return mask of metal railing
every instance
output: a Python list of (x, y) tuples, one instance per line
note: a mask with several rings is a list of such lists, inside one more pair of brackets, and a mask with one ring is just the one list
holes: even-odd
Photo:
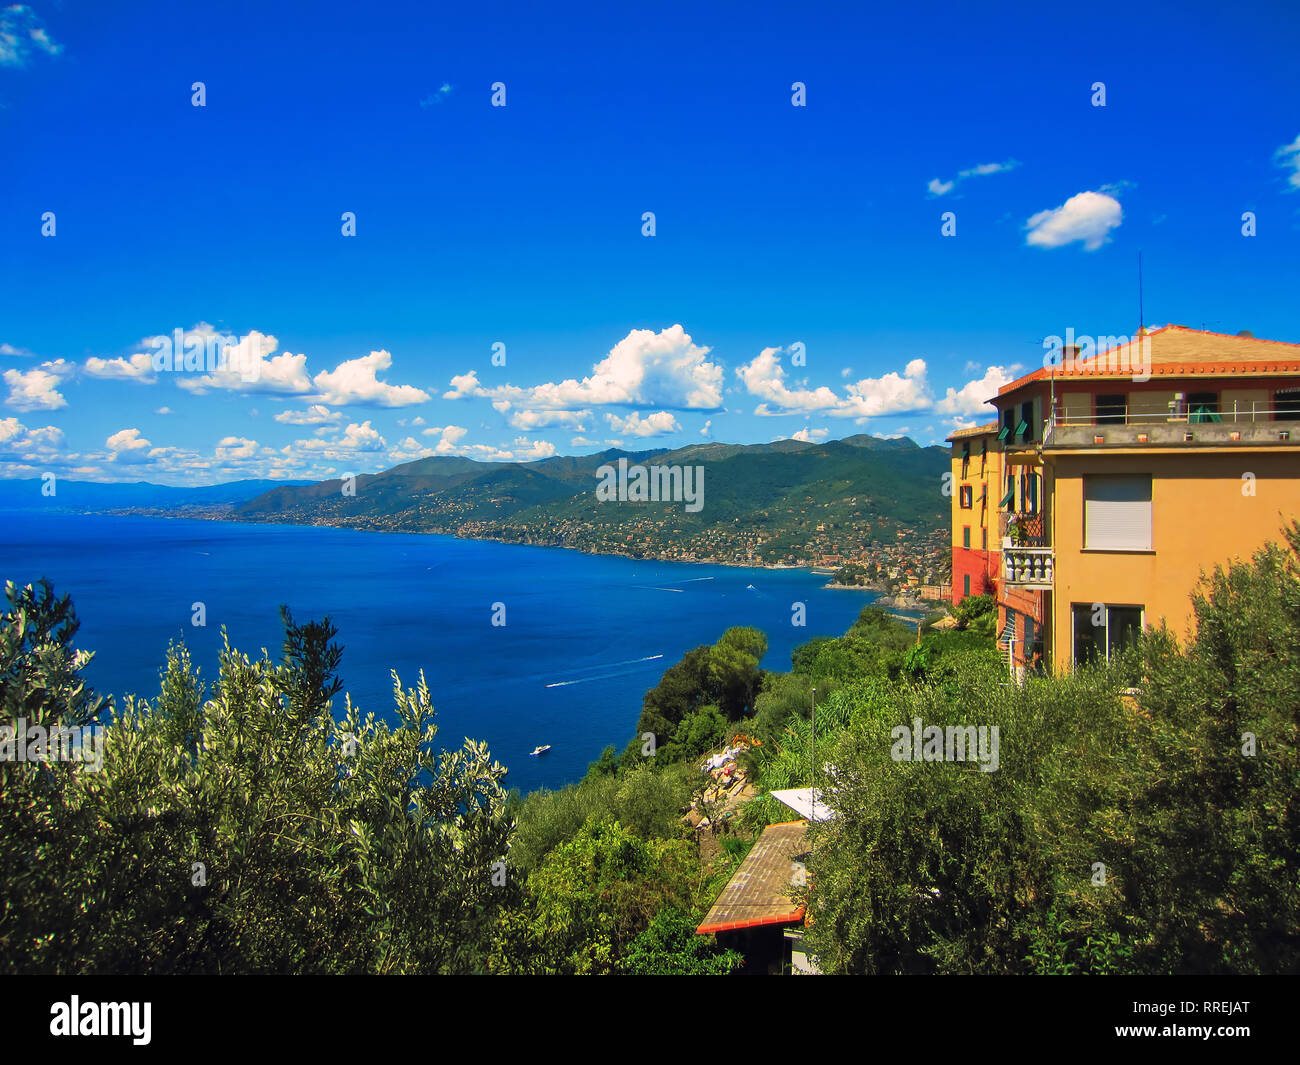
[(1136, 413), (1127, 410), (1109, 414), (1068, 417), (1061, 411), (1048, 422), (1050, 428), (1137, 425), (1245, 423), (1300, 422), (1300, 410), (1293, 408), (1268, 408), (1252, 406), (1247, 410), (1234, 405), (1232, 410), (1212, 409), (1207, 407), (1146, 413)]

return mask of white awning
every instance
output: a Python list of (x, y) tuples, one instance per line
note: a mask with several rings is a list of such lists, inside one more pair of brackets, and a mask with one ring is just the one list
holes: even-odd
[(772, 790), (770, 796), (785, 805), (803, 818), (811, 822), (820, 822), (827, 821), (835, 817), (835, 812), (826, 804), (821, 795), (820, 789), (803, 788), (795, 789)]

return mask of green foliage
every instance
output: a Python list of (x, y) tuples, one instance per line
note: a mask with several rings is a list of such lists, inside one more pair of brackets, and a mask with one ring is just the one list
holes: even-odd
[(994, 597), (988, 593), (977, 595), (965, 596), (956, 608), (955, 614), (961, 628), (965, 628), (975, 619), (991, 614), (996, 615), (996, 603)]
[[(812, 917), (806, 944), (828, 972), (1271, 973), (1300, 971), (1300, 590), (1300, 524), (1286, 530), (1287, 548), (1270, 544), (1247, 563), (1216, 570), (1193, 596), (1197, 630), (1184, 649), (1165, 631), (1150, 632), (1141, 642), (1140, 657), (1010, 686), (992, 654), (962, 647), (927, 667), (913, 684), (895, 684), (882, 713), (850, 713), (850, 724), (835, 737), (834, 775), (822, 781), (839, 816), (814, 828)], [(971, 764), (893, 760), (891, 728), (918, 717), (927, 725), (999, 726), (1001, 768), (988, 774)], [(779, 778), (786, 752), (769, 756), (768, 777)], [(804, 756), (795, 735), (790, 744), (796, 764)]]
[(572, 838), (556, 847), (528, 879), (523, 918), (509, 929), (496, 956), (500, 971), (587, 975), (621, 973), (633, 943), (662, 908), (690, 910), (699, 870), (690, 845), (681, 840), (644, 840), (616, 821), (590, 820)]
[[(436, 753), (434, 714), (423, 675), (416, 690), (404, 690), (394, 674), (395, 727), (365, 716), (348, 700), (340, 722), (330, 713), (339, 655), (329, 621), (298, 627), (286, 616), (285, 661), (251, 660), (226, 644), (213, 697), (207, 700), (184, 648), (172, 647), (156, 704), (128, 698), (123, 712), (106, 727), (102, 772), (66, 763), (0, 765), (0, 957), (6, 970), (20, 972), (465, 972), (485, 967), (491, 918), (510, 898), (512, 887), (492, 882), (509, 835), (501, 768), (483, 745), (469, 741), (458, 751)], [(52, 654), (49, 641), (14, 639), (25, 624), (6, 617), (0, 663), (8, 707), (12, 682), (50, 692), (50, 703), (74, 719), (99, 703), (66, 669), (85, 663), (67, 648)], [(46, 617), (71, 617), (56, 606)]]
[(687, 714), (674, 731), (669, 742), (660, 749), (660, 754), (667, 760), (692, 759), (719, 746), (727, 737), (731, 725), (715, 705), (709, 704)]
[(987, 639), (996, 638), (997, 608), (994, 596), (988, 593), (965, 597), (957, 607), (955, 612), (959, 625), (959, 629)]
[(763, 678), (762, 689), (756, 698), (754, 720), (748, 730), (766, 744), (773, 742), (781, 733), (790, 718), (808, 716), (811, 706), (812, 684), (809, 676), (797, 673), (766, 673)]
[(572, 838), (590, 821), (618, 821), (641, 838), (681, 838), (683, 830), (678, 818), (690, 795), (690, 767), (656, 755), (654, 761), (609, 774), (589, 775), (580, 784), (556, 790), (541, 789), (528, 795), (521, 803), (511, 841), (510, 865), (525, 875), (535, 870), (555, 847)]
[(725, 975), (735, 972), (743, 963), (743, 956), (733, 950), (720, 950), (712, 936), (706, 937), (695, 934), (698, 922), (687, 913), (670, 907), (658, 912), (647, 927), (631, 944), (624, 963), (624, 972), (635, 975)]
[(28, 725), (78, 727), (95, 720), (112, 705), (109, 699), (96, 696), (80, 675), (94, 654), (73, 649), (72, 642), (80, 625), (69, 596), (56, 597), (49, 581), (44, 580), (20, 589), (11, 581), (5, 582), (6, 610), (0, 618), (0, 714), (6, 722), (24, 718)]
[[(727, 630), (713, 646), (695, 648), (664, 673), (658, 685), (646, 693), (637, 727), (637, 734), (654, 733), (658, 747), (670, 746), (683, 720), (711, 705), (728, 723), (739, 720), (751, 711), (760, 686), (761, 674), (759, 662), (768, 649), (765, 635), (755, 628), (734, 627)], [(692, 723), (698, 741), (711, 727), (712, 715), (706, 714), (704, 719)], [(677, 750), (684, 750), (688, 743), (678, 740)]]
[(809, 677), (819, 692), (855, 679), (867, 676), (896, 676), (904, 667), (905, 656), (915, 644), (916, 631), (875, 606), (866, 606), (845, 636), (837, 638), (819, 637), (796, 649), (792, 656), (793, 673)]

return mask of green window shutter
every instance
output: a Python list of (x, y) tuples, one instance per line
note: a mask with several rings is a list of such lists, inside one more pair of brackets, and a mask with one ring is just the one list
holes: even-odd
[(1018, 439), (1023, 439), (1026, 435), (1030, 425), (1025, 421), (1021, 421), (1017, 427), (1015, 433), (1015, 437)]
[(1010, 433), (1010, 425), (1004, 425), (998, 434), (997, 439), (1002, 442), (1005, 442)]
[(1004, 509), (1011, 505), (1014, 500), (1015, 492), (1014, 485), (1007, 489), (1007, 491), (1000, 501), (999, 506), (1000, 509)]

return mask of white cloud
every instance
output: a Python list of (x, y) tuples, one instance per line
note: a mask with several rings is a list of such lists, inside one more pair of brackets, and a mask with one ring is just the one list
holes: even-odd
[(936, 178), (930, 180), (927, 186), (928, 191), (931, 197), (941, 197), (953, 191), (959, 183), (972, 177), (987, 176), (1008, 171), (1013, 169), (1020, 165), (1017, 160), (1011, 159), (1001, 163), (990, 163), (982, 164), (960, 171), (956, 178), (946, 182)]
[(454, 425), (449, 425), (444, 427), (431, 427), (423, 430), (423, 435), (440, 437), (439, 442), (434, 446), (434, 451), (439, 454), (453, 454), (459, 451), (459, 442), (468, 432), (468, 428)]
[(1292, 190), (1300, 189), (1300, 134), (1294, 141), (1277, 149), (1274, 156), (1277, 165), (1283, 168), (1289, 168), (1291, 172), (1288, 178), (1288, 182)]
[(559, 427), (578, 432), (585, 431), (585, 419), (590, 416), (591, 411), (573, 411), (557, 410), (551, 411), (519, 410), (508, 415), (508, 424), (514, 428), (529, 431), (553, 427)]
[(990, 418), (996, 415), (996, 409), (990, 405), (989, 400), (996, 396), (1000, 388), (1016, 379), (1021, 369), (1019, 365), (1004, 366), (989, 366), (982, 377), (968, 382), (959, 389), (948, 387), (944, 397), (937, 401), (934, 408), (938, 413), (968, 418)]
[(155, 412), (155, 414), (160, 415), (169, 415), (174, 413), (168, 406), (164, 406), (159, 408)]
[[(311, 391), (312, 384), (306, 370), (306, 355), (286, 353), (274, 355), (278, 345), (277, 337), (253, 331), (227, 348), (225, 366), (199, 378), (186, 373), (176, 373), (177, 385), (200, 395), (211, 389), (250, 393), (302, 394)], [(190, 336), (215, 336), (217, 332), (203, 322), (186, 333), (187, 340)], [(154, 342), (170, 338), (151, 337), (143, 342), (148, 346), (156, 346)]]
[(595, 405), (655, 406), (678, 410), (689, 409), (712, 410), (721, 407), (723, 372), (721, 366), (706, 360), (711, 348), (696, 345), (679, 323), (656, 333), (647, 329), (633, 330), (593, 367), (590, 376), (527, 387), (507, 385), (484, 388), (474, 371), (452, 377), (444, 399), (476, 397), (492, 399), (498, 411), (514, 406), (532, 410), (568, 410)]
[(1083, 242), (1085, 251), (1096, 251), (1110, 239), (1110, 231), (1121, 224), (1123, 214), (1121, 204), (1111, 196), (1101, 192), (1085, 191), (1072, 197), (1059, 207), (1038, 212), (1028, 220), (1026, 243), (1033, 246), (1055, 248), (1077, 241)]
[(599, 446), (599, 441), (590, 440), (582, 436), (576, 436), (570, 440), (570, 446), (575, 447), (582, 447)]
[(381, 450), (387, 446), (379, 432), (372, 428), (370, 420), (366, 421), (360, 424), (350, 423), (339, 442), (339, 446), (360, 451), (374, 451)]
[(393, 357), (387, 350), (372, 351), (369, 355), (343, 362), (333, 371), (325, 371), (315, 376), (314, 383), (324, 403), (340, 406), (362, 404), (390, 407), (401, 407), (429, 401), (429, 394), (411, 385), (394, 385), (378, 380), (377, 373), (390, 369)]
[(909, 361), (902, 376), (892, 371), (879, 378), (866, 378), (843, 387), (845, 395), (841, 396), (827, 386), (790, 388), (779, 355), (781, 348), (766, 348), (749, 363), (736, 369), (747, 391), (763, 400), (753, 413), (762, 416), (821, 413), (834, 417), (866, 418), (928, 408), (932, 401), (929, 391), (925, 360), (918, 358)]
[(63, 46), (53, 41), (32, 9), (24, 4), (13, 4), (0, 9), (0, 66), (23, 67), (34, 53), (39, 53), (54, 56), (62, 52)]
[(813, 443), (825, 439), (829, 434), (829, 430), (825, 428), (813, 429), (806, 427), (789, 436), (789, 439), (797, 441)]
[(36, 429), (30, 429), (14, 417), (0, 419), (0, 455), (20, 459), (25, 462), (48, 463), (56, 458), (63, 445), (64, 435), (61, 429), (51, 425)]
[(258, 446), (256, 441), (238, 436), (228, 436), (220, 440), (214, 450), (215, 457), (223, 461), (238, 460), (252, 458), (257, 454)]
[(151, 446), (150, 442), (141, 436), (139, 428), (131, 428), (121, 430), (109, 436), (106, 440), (107, 447), (116, 452), (144, 449)]
[(315, 404), (302, 411), (284, 411), (274, 416), (274, 420), (283, 424), (302, 425), (316, 425), (336, 422), (342, 419), (341, 412), (332, 412), (325, 405)]
[(513, 451), (515, 456), (519, 461), (531, 461), (550, 457), (556, 454), (557, 448), (552, 442), (542, 440), (532, 441), (521, 437), (514, 441), (515, 447), (522, 450)]
[(301, 439), (281, 450), (283, 454), (290, 456), (297, 452), (312, 453), (327, 461), (350, 462), (363, 456), (385, 451), (389, 445), (368, 419), (360, 424), (350, 423), (341, 436), (334, 439)]
[(19, 348), (13, 345), (6, 343), (0, 343), (0, 356), (27, 357), (31, 357), (34, 353), (26, 349)]
[(127, 428), (108, 436), (105, 443), (112, 453), (112, 460), (121, 463), (139, 464), (147, 461), (149, 457), (150, 441), (142, 437), (138, 428)]
[(699, 431), (701, 436), (708, 437), (710, 436), (711, 424), (711, 418), (705, 421), (704, 425)]
[(657, 411), (643, 418), (639, 412), (633, 412), (625, 418), (621, 418), (611, 413), (605, 416), (613, 432), (634, 437), (648, 437), (668, 434), (682, 431), (675, 418), (669, 411)]
[(450, 96), (455, 87), (449, 83), (444, 82), (435, 92), (428, 95), (419, 102), (422, 109), (426, 109), (441, 103)]
[(29, 371), (7, 370), (2, 377), (9, 388), (9, 395), (5, 403), (12, 408), (20, 411), (53, 410), (67, 406), (66, 398), (56, 389), (62, 380), (71, 374), (73, 366), (60, 358)]
[(85, 372), (92, 377), (106, 379), (149, 380), (155, 379), (151, 354), (142, 352), (134, 354), (127, 358), (102, 359), (97, 357), (88, 358), (84, 366)]

